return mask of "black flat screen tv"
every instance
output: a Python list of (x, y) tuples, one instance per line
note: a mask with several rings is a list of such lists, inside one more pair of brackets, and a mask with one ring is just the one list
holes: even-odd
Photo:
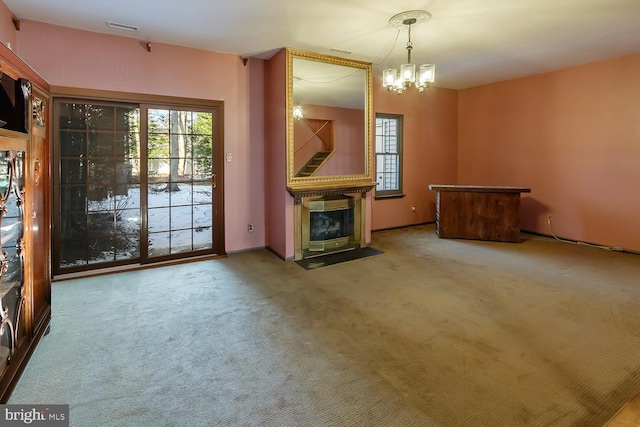
[(28, 133), (28, 125), (29, 121), (28, 112), (29, 92), (28, 94), (29, 83), (26, 79), (20, 78), (16, 80), (3, 73), (0, 77), (0, 128), (23, 133)]

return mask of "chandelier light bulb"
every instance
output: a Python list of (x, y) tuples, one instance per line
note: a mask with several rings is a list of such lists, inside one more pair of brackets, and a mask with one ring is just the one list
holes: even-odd
[(404, 85), (408, 88), (410, 84), (415, 82), (415, 76), (416, 66), (417, 65), (408, 63), (409, 64), (405, 64), (401, 65), (401, 71), (402, 81)]
[(398, 80), (398, 74), (396, 69), (387, 69), (383, 71), (383, 79), (384, 87), (386, 87), (388, 91), (389, 91), (393, 90), (397, 80)]

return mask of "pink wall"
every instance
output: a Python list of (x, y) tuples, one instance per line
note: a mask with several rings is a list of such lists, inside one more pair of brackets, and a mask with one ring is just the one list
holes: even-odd
[[(263, 185), (264, 169), (264, 62), (252, 58), (245, 67), (239, 57), (157, 43), (152, 43), (151, 52), (146, 51), (146, 43), (135, 39), (82, 31), (31, 21), (22, 21), (21, 29), (18, 33), (19, 55), (54, 86), (64, 86), (224, 101), (225, 118), (224, 123), (224, 151), (232, 154), (232, 163), (225, 163), (225, 244), (228, 251), (265, 246), (264, 191)], [(249, 234), (247, 227), (248, 222), (254, 222), (255, 231)]]
[[(404, 114), (404, 198), (370, 200), (368, 212), (374, 230), (435, 221), (434, 193), (426, 188), (430, 183), (531, 186), (533, 193), (523, 196), (523, 229), (548, 234), (546, 219), (550, 213), (554, 232), (563, 237), (640, 251), (640, 233), (634, 219), (640, 208), (637, 185), (640, 180), (640, 127), (637, 114), (640, 109), (640, 54), (459, 91), (434, 87), (421, 94), (412, 89), (401, 95), (384, 91), (376, 75), (373, 86), (373, 112)], [(237, 56), (153, 43), (151, 53), (140, 40), (81, 31), (30, 21), (21, 21), (21, 31), (14, 31), (10, 12), (0, 3), (0, 37), (11, 42), (13, 49), (52, 85), (217, 100), (225, 101), (225, 151), (233, 155), (232, 163), (225, 163), (225, 184), (226, 250), (231, 251), (267, 245), (284, 258), (293, 256), (293, 198), (286, 192), (284, 60), (265, 69), (265, 62), (251, 59), (245, 68)], [(255, 232), (247, 232), (247, 222), (254, 222)], [(276, 76), (268, 77), (266, 88), (263, 77), (270, 72)]]
[(13, 14), (6, 6), (3, 2), (0, 1), (0, 42), (7, 46), (15, 52), (17, 52), (17, 37), (15, 27), (12, 20)]
[(629, 56), (565, 69), (554, 72), (467, 89), (460, 92), (460, 113), (458, 164), (458, 184), (527, 186), (533, 190), (529, 195), (523, 195), (522, 214), (522, 229), (549, 235), (546, 216), (551, 214), (552, 232), (565, 238), (640, 251), (640, 226), (637, 221), (640, 210), (640, 73), (640, 53)]
[[(329, 107), (317, 105), (303, 105), (305, 118), (329, 120), (333, 121), (334, 131), (334, 153), (324, 165), (317, 171), (316, 176), (323, 176), (359, 174), (364, 173), (365, 166), (365, 151), (362, 142), (365, 138), (364, 110)], [(294, 122), (294, 129), (296, 152), (299, 145), (303, 144), (309, 137), (313, 135), (313, 131), (302, 120)], [(296, 161), (299, 157), (306, 160), (295, 164), (295, 170), (298, 171), (312, 155), (319, 151), (317, 146), (313, 146), (311, 152), (307, 155), (295, 156)], [(312, 141), (307, 145), (312, 145)]]
[[(399, 95), (394, 92), (389, 92), (382, 87), (380, 78), (376, 76), (373, 83), (373, 108), (375, 113), (402, 114), (404, 118), (403, 153), (403, 189), (405, 198), (379, 199), (373, 201), (373, 230), (430, 222), (435, 220), (435, 193), (428, 189), (428, 184), (455, 184), (456, 179), (458, 108), (458, 91), (454, 90), (432, 87), (421, 93), (412, 88)], [(373, 164), (375, 178), (375, 160)]]
[(267, 232), (266, 237), (266, 245), (283, 259), (294, 258), (294, 240), (293, 199), (286, 190), (287, 175), (286, 160), (286, 70), (285, 51), (283, 48), (266, 63), (265, 79), (268, 83), (265, 87), (265, 111), (266, 115), (265, 130), (265, 137), (266, 145), (264, 161), (265, 162), (264, 191), (266, 193), (265, 210)]

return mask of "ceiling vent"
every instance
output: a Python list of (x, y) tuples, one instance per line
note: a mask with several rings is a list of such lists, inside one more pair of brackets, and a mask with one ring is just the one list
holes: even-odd
[(108, 26), (112, 28), (123, 30), (137, 32), (139, 27), (135, 26), (121, 23), (118, 23), (110, 21), (106, 21)]
[(331, 53), (343, 55), (351, 55), (353, 51), (349, 51), (335, 48), (331, 48), (330, 51)]

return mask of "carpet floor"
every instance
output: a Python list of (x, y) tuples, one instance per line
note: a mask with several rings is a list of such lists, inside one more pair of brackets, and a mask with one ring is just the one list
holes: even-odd
[(522, 243), (508, 243), (437, 239), (433, 224), (373, 233), (372, 245), (385, 253), (309, 271), (261, 249), (232, 254), (223, 259), (53, 283), (51, 332), (39, 344), (8, 403), (70, 404), (70, 426), (529, 426), (600, 426), (640, 390), (640, 257), (524, 234)]

